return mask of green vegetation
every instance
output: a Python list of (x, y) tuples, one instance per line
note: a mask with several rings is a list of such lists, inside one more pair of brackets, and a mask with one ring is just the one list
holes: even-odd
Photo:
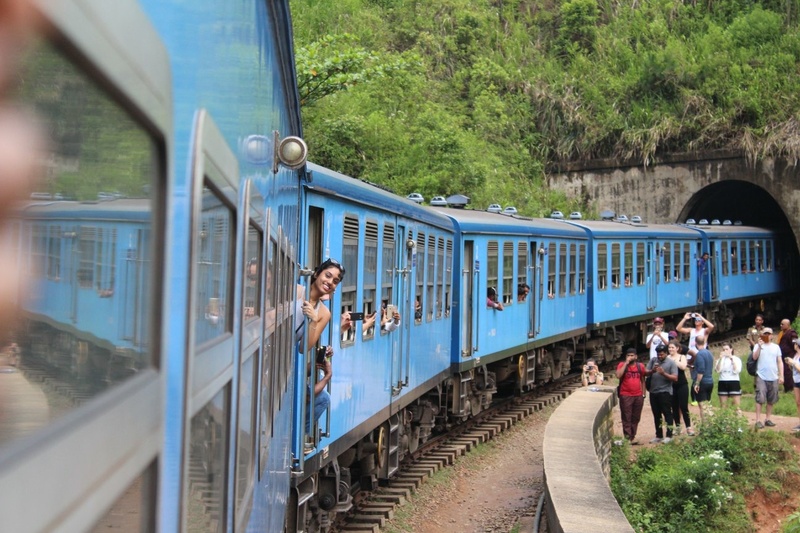
[(312, 161), (356, 177), (385, 185), (404, 195), (415, 190), (427, 197), (465, 192), (480, 209), (493, 202), (516, 205), (524, 215), (544, 215), (554, 208), (567, 212), (581, 208), (582, 198), (570, 201), (546, 188), (545, 169), (561, 162), (597, 158), (619, 158), (646, 164), (662, 153), (720, 149), (741, 150), (753, 158), (774, 155), (800, 157), (800, 72), (796, 67), (800, 58), (799, 1), (720, 0), (716, 2), (573, 0), (497, 0), (487, 3), (464, 0), (412, 1), (390, 0), (343, 0), (339, 2), (291, 0), (305, 132)]
[(686, 533), (711, 531), (748, 532), (753, 529), (746, 511), (744, 496), (758, 489), (766, 493), (794, 492), (789, 488), (798, 486), (800, 473), (788, 435), (782, 432), (750, 430), (746, 420), (729, 410), (721, 410), (705, 422), (697, 438), (675, 440), (670, 445), (643, 449), (638, 453), (635, 463), (630, 460), (631, 447), (627, 445), (612, 449), (611, 488), (629, 521), (637, 531)]

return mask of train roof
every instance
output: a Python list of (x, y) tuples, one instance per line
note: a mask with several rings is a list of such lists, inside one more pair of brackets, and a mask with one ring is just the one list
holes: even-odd
[(757, 237), (761, 238), (773, 236), (775, 232), (769, 229), (751, 226), (733, 225), (689, 225), (689, 227), (705, 235), (709, 238), (716, 238), (714, 239), (727, 238)]
[(604, 220), (593, 221), (589, 220), (564, 220), (563, 223), (582, 228), (591, 233), (593, 237), (599, 237), (606, 238), (613, 237), (617, 238), (624, 237), (640, 238), (644, 237), (663, 238), (698, 238), (699, 234), (696, 229), (674, 224), (649, 224)]
[(19, 214), (24, 218), (55, 219), (130, 220), (144, 220), (150, 218), (153, 206), (151, 199), (143, 198), (131, 199), (126, 198), (97, 201), (72, 201), (68, 200), (36, 201), (27, 202), (20, 207)]
[(340, 198), (353, 203), (361, 204), (371, 209), (381, 210), (413, 219), (417, 221), (453, 231), (453, 223), (449, 218), (399, 196), (374, 184), (336, 172), (310, 162), (306, 165), (311, 174), (310, 178), (303, 184), (306, 188), (319, 194)]
[(530, 218), (476, 210), (440, 207), (428, 207), (427, 209), (439, 212), (448, 216), (455, 222), (462, 233), (483, 234), (510, 234), (560, 237), (585, 239), (586, 235), (584, 231), (566, 224), (561, 221), (545, 218)]

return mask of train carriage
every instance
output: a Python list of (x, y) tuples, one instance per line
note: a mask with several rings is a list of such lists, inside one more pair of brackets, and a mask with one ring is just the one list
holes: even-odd
[[(393, 476), (405, 452), (412, 451), (432, 433), (435, 406), (422, 396), (448, 378), (449, 370), (452, 277), (453, 267), (453, 226), (451, 220), (369, 184), (309, 163), (304, 199), (304, 217), (308, 230), (302, 244), (305, 265), (312, 268), (330, 257), (339, 261), (345, 269), (345, 276), (328, 304), (333, 316), (321, 343), (333, 347), (330, 407), (303, 441), (295, 440), (296, 469), (290, 522), (298, 531), (322, 526), (327, 520), (325, 512), (347, 510), (352, 486)], [(355, 327), (343, 332), (340, 322), (342, 314), (360, 312), (367, 318), (377, 312), (375, 325), (365, 329), (363, 321), (355, 321)], [(379, 326), (383, 307), (396, 308), (401, 316), (399, 329), (388, 333)], [(306, 386), (298, 386), (295, 409), (299, 412), (307, 402)], [(299, 382), (306, 381), (305, 363), (301, 362), (296, 376)]]
[(280, 1), (232, 3), (207, 0), (197, 2), (68, 0), (32, 1), (47, 26), (22, 61), (18, 97), (39, 113), (51, 138), (47, 178), (17, 215), (17, 237), (2, 239), (20, 243), (21, 260), (31, 265), (29, 289), (19, 292), (20, 322), (9, 335), (20, 347), (18, 367), (4, 370), (36, 405), (36, 418), (28, 418), (32, 405), (4, 402), (18, 407), (0, 436), (0, 530), (22, 532), (109, 529), (148, 531), (278, 531), (284, 527), (292, 462), (289, 438), (293, 416), (293, 313), (298, 259), (300, 179), (297, 170), (305, 160), (286, 160), (279, 147), (301, 132), (288, 4)]
[[(570, 371), (575, 347), (565, 342), (558, 349), (545, 350), (541, 347), (576, 338), (586, 332), (587, 277), (586, 248), (588, 239), (580, 229), (549, 219), (530, 219), (472, 210), (436, 208), (455, 220), (458, 230), (456, 271), (460, 273), (454, 293), (457, 303), (458, 319), (453, 322), (452, 372), (466, 376), (470, 371), (474, 380), (484, 381), (482, 365), (497, 363), (488, 384), (481, 384), (481, 390), (493, 391), (497, 381), (513, 380), (523, 388), (559, 377)], [(458, 394), (460, 401), (452, 410), (457, 413), (467, 409), (476, 414), (482, 407), (480, 399)], [(496, 291), (498, 301), (505, 307), (501, 312), (487, 304), (489, 290)], [(518, 301), (519, 285), (527, 285), (531, 291), (522, 301)], [(525, 354), (520, 361), (514, 356)]]

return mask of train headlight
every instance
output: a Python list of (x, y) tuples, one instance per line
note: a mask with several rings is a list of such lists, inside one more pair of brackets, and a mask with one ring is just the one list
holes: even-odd
[(308, 151), (306, 143), (300, 138), (295, 136), (291, 136), (280, 139), (278, 131), (274, 131), (274, 152), (273, 173), (277, 173), (280, 164), (290, 169), (294, 170), (300, 168), (306, 163)]

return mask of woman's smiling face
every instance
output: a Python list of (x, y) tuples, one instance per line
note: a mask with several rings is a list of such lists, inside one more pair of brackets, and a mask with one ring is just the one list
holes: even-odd
[(341, 270), (335, 266), (331, 266), (321, 272), (317, 278), (315, 283), (322, 294), (332, 294), (342, 279)]

